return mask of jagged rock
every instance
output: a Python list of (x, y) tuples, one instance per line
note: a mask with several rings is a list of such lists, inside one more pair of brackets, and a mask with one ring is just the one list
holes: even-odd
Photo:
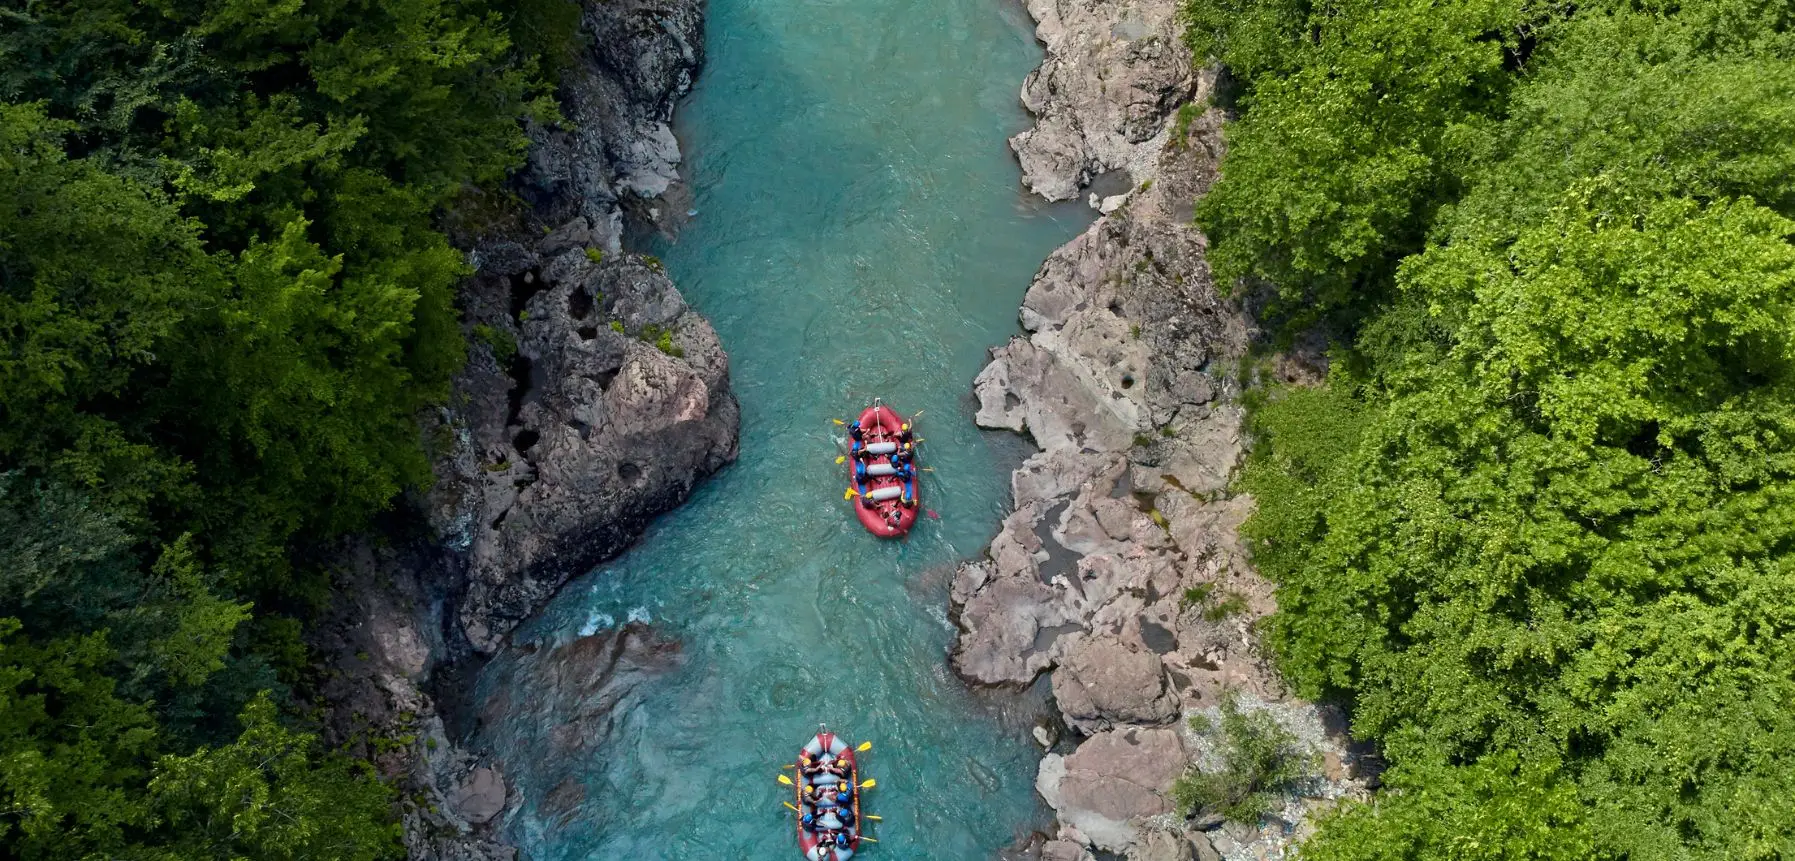
[[(558, 91), (566, 125), (529, 127), (532, 146), (513, 186), (540, 222), (556, 227), (537, 238), (500, 225), (458, 235), (477, 274), (464, 284), (459, 304), (475, 342), (448, 404), (423, 423), (438, 479), (427, 496), (415, 497), (379, 537), (352, 538), (323, 561), (337, 571), (333, 606), (308, 637), (333, 670), (326, 676), (327, 732), (332, 743), (354, 743), (412, 799), (401, 814), (408, 857), (421, 861), (512, 861), (517, 853), (497, 836), (507, 795), (497, 763), (464, 748), (445, 728), (444, 715), (462, 712), (468, 704), (451, 701), (467, 694), (459, 663), (471, 651), (491, 651), (566, 578), (628, 545), (650, 517), (682, 501), (695, 482), (734, 456), (737, 408), (728, 386), (727, 361), (709, 325), (689, 310), (655, 263), (619, 253), (625, 214), (671, 228), (661, 212), (684, 213), (678, 146), (667, 123), (702, 61), (702, 0), (584, 0), (582, 53), (562, 74)], [(636, 650), (626, 645), (611, 671), (622, 676), (589, 685), (622, 697)], [(581, 790), (577, 781), (562, 781), (549, 801), (570, 805)], [(366, 738), (414, 738), (404, 747), (368, 745)], [(655, 348), (662, 328), (677, 357)], [(599, 709), (608, 695), (587, 691)]]
[(505, 808), (507, 800), (507, 789), (501, 773), (496, 768), (482, 767), (474, 770), (465, 782), (458, 787), (451, 799), (451, 804), (457, 813), (469, 822), (475, 824), (484, 824), (492, 819)]
[(1036, 37), (1047, 46), (1047, 60), (1025, 80), (1021, 95), (1024, 106), (1037, 118), (1035, 127), (1012, 138), (1011, 144), (1021, 163), (1025, 185), (1048, 200), (1070, 200), (1094, 174), (1113, 169), (1128, 170), (1136, 184), (1144, 179), (1165, 137), (1165, 118), (1193, 93), (1196, 83), (1174, 0), (1029, 0), (1028, 9), (1037, 22)]
[(1176, 730), (1129, 728), (1095, 734), (1069, 756), (1050, 754), (1042, 761), (1036, 783), (1037, 789), (1062, 822), (1079, 830), (1099, 849), (1119, 853), (1133, 843), (1138, 832), (1137, 820), (1171, 812), (1174, 808), (1165, 793), (1184, 767), (1185, 755)]
[(1080, 844), (1074, 842), (1062, 840), (1055, 840), (1047, 843), (1042, 846), (1040, 855), (1041, 861), (1094, 861), (1094, 856)]
[(439, 461), (429, 509), (434, 526), (468, 552), (468, 587), (458, 609), (462, 629), (474, 650), (492, 652), (512, 627), (540, 606), (566, 579), (619, 552), (637, 537), (650, 518), (683, 502), (698, 480), (734, 458), (739, 411), (729, 387), (727, 358), (708, 322), (690, 310), (658, 266), (634, 255), (609, 255), (597, 263), (581, 250), (569, 250), (512, 279), (511, 302), (524, 295), (522, 322), (475, 307), (473, 317), (515, 339), (517, 354), (505, 367), (494, 354), (476, 356), (461, 388), (466, 406), (450, 410), (449, 424), (465, 436), (454, 457)]
[[(569, 123), (564, 128), (532, 127), (528, 168), (523, 174), (523, 196), (555, 224), (580, 215), (590, 222), (590, 244), (612, 253), (619, 251), (625, 208), (659, 222), (659, 211), (644, 201), (658, 196), (684, 200), (677, 169), (682, 154), (669, 125), (676, 102), (689, 90), (703, 57), (703, 0), (588, 0), (582, 21), (589, 43), (573, 69), (564, 73), (561, 108)], [(686, 208), (677, 202), (664, 211), (681, 214)]]
[(1200, 833), (1187, 834), (1188, 840), (1192, 851), (1193, 861), (1221, 861), (1221, 856), (1212, 844), (1208, 837)]
[(1164, 667), (1158, 655), (1142, 646), (1131, 645), (1111, 634), (1082, 637), (1070, 647), (1051, 678), (1054, 698), (1069, 725), (1089, 735), (1120, 723), (1167, 723), (1178, 715), (1178, 699), (1167, 688)]
[(1194, 851), (1192, 844), (1181, 835), (1166, 831), (1154, 830), (1144, 832), (1137, 843), (1130, 847), (1126, 855), (1127, 861), (1193, 861)]

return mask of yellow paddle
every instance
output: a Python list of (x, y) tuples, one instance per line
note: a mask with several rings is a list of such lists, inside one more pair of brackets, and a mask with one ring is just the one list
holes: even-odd
[(861, 834), (858, 839), (874, 843), (878, 843), (879, 841), (869, 836)]
[(838, 418), (832, 418), (831, 420), (835, 425), (840, 426), (844, 426), (845, 422)]
[(868, 814), (863, 817), (872, 821), (882, 821), (882, 816)]
[(853, 498), (860, 495), (859, 493), (851, 488), (846, 488), (844, 495), (844, 500)]
[(796, 812), (801, 812), (799, 808), (789, 802), (781, 802), (787, 808)]
[(835, 464), (839, 465), (845, 462), (847, 456), (838, 456), (835, 460)]
[(869, 740), (860, 744), (856, 749), (857, 752), (865, 752), (872, 749), (872, 744)]
[(869, 779), (860, 784), (860, 788), (873, 788), (877, 786), (875, 779)]
[(794, 785), (792, 780), (786, 775), (781, 774), (777, 776), (778, 782), (784, 785), (790, 786)]

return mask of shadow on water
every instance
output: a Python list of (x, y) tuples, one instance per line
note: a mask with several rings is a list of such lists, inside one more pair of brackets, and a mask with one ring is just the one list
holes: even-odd
[[(655, 525), (633, 551), (572, 584), (516, 637), (523, 646), (491, 664), (478, 678), (481, 724), (474, 741), (493, 750), (524, 797), (507, 830), (531, 859), (797, 858), (778, 768), (819, 721), (875, 745), (865, 770), (880, 781), (866, 801), (884, 819), (865, 858), (983, 858), (1045, 820), (1032, 784), (1039, 751), (1028, 735), (1044, 698), (968, 691), (948, 670), (947, 590), (954, 561), (980, 552), (1009, 506), (1008, 473), (1029, 450), (1019, 437), (976, 430), (968, 390), (989, 349), (1017, 332), (1016, 305), (1044, 256), (1090, 223), (1087, 208), (1030, 203), (1005, 140), (1027, 126), (1015, 93), (1040, 56), (1028, 20), (1015, 5), (978, 0), (903, 0), (881, 5), (829, 0), (710, 0), (708, 66), (679, 120), (697, 216), (659, 254), (691, 303), (711, 319), (731, 354), (733, 383), (743, 409), (741, 459)], [(904, 543), (870, 539), (845, 507), (836, 418), (877, 397), (922, 416), (925, 506), (933, 512)]]

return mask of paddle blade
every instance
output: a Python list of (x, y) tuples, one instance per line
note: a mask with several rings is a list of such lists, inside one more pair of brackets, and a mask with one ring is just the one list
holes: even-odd
[(830, 419), (835, 425), (840, 426), (846, 425), (842, 420), (837, 418)]
[(863, 817), (872, 821), (882, 821), (882, 816), (868, 814)]
[(860, 784), (860, 788), (873, 788), (877, 786), (876, 780), (870, 778)]
[(845, 462), (846, 458), (845, 456), (838, 456), (835, 460), (835, 464), (839, 465)]
[(851, 499), (858, 494), (852, 489), (850, 488), (844, 492), (844, 500)]
[(792, 779), (781, 773), (778, 777), (778, 783), (789, 786), (794, 785)]
[(856, 749), (857, 752), (865, 752), (872, 749), (872, 744), (869, 740), (860, 744)]
[(789, 802), (782, 802), (783, 806), (795, 812), (799, 812), (799, 808)]

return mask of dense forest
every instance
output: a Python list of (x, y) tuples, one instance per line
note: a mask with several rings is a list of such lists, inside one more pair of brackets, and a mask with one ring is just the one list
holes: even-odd
[(1325, 386), (1267, 391), (1252, 414), (1257, 443), (1242, 484), (1260, 503), (1248, 529), (1258, 565), (1279, 584), (1280, 611), (1265, 630), (1283, 669), (1305, 694), (1347, 703), (1356, 735), (1379, 742), (1391, 766), (1378, 799), (1334, 814), (1304, 850), (1309, 859), (1711, 859), (1795, 858), (1795, 374), (1795, 7), (1782, 0), (1608, 0), (1571, 4), (1505, 0), (1195, 0), (1185, 8), (1193, 49), (1230, 70), (1228, 148), (1220, 181), (1198, 208), (1218, 276), (1262, 298), (1287, 333), (1320, 327), (1334, 342)]
[(398, 852), (390, 792), (358, 762), (323, 748), (305, 721), (307, 657), (299, 632), (327, 597), (327, 575), (293, 561), (295, 549), (356, 528), (430, 474), (414, 414), (444, 396), (464, 354), (452, 293), (467, 267), (440, 227), (457, 198), (496, 187), (523, 156), (525, 118), (555, 119), (548, 84), (573, 41), (579, 11), (568, 0), (202, 0), (79, 0), (0, 4), (0, 856), (15, 858), (373, 858)]

